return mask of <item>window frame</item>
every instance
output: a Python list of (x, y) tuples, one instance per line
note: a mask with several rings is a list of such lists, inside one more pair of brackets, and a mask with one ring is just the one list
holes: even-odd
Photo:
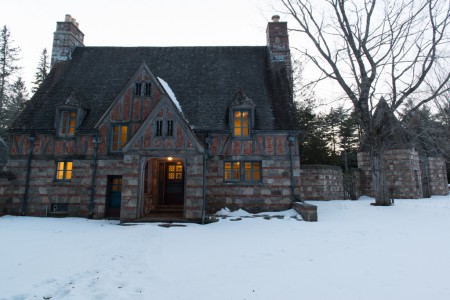
[[(63, 137), (74, 137), (77, 124), (77, 119), (78, 111), (75, 109), (61, 109), (59, 113), (59, 117), (60, 119), (59, 121), (58, 136)], [(67, 114), (67, 118), (64, 117), (64, 114)], [(72, 121), (74, 126), (70, 126)], [(74, 114), (73, 118), (71, 115), (74, 113)], [(72, 127), (72, 132), (70, 132)], [(64, 132), (63, 130), (64, 127)]]
[[(56, 162), (55, 175), (55, 181), (58, 182), (70, 182), (73, 177), (73, 161), (71, 160), (57, 160)], [(70, 164), (70, 168), (69, 170), (69, 166)], [(59, 167), (63, 166), (62, 167), (62, 168)], [(62, 176), (59, 175), (61, 174)]]
[(173, 132), (174, 122), (173, 120), (167, 120), (167, 136), (173, 136)]
[[(111, 124), (110, 144), (109, 148), (111, 152), (117, 153), (118, 152), (122, 152), (123, 147), (128, 143), (129, 139), (129, 126), (130, 125), (121, 123), (119, 124)], [(122, 145), (122, 141), (121, 137), (123, 137), (123, 128), (126, 128), (125, 139), (125, 141)], [(116, 128), (116, 126), (119, 130), (117, 136), (118, 136), (117, 141), (113, 140), (115, 139), (115, 133), (114, 128)]]
[(146, 83), (144, 83), (144, 96), (151, 96), (152, 94), (152, 83), (148, 82)]
[[(234, 108), (231, 113), (232, 120), (231, 122), (231, 126), (232, 136), (238, 138), (250, 138), (251, 134), (252, 114), (252, 110), (247, 108)], [(239, 121), (240, 125), (236, 127), (237, 121)], [(248, 114), (246, 118), (243, 117), (245, 113)], [(239, 117), (236, 116), (237, 113), (241, 113)], [(237, 134), (237, 129), (239, 129), (240, 134)], [(247, 134), (244, 134), (245, 130), (247, 130)], [(245, 124), (246, 121), (246, 126)]]
[[(227, 160), (223, 162), (223, 182), (234, 183), (240, 182), (243, 183), (258, 183), (262, 182), (262, 161), (258, 160)], [(247, 173), (246, 166), (250, 163), (250, 180)], [(259, 178), (256, 176), (258, 174)]]
[(139, 96), (142, 95), (142, 83), (135, 83), (135, 89), (134, 94), (135, 96)]
[(163, 135), (163, 120), (156, 120), (155, 136), (160, 137), (164, 136)]

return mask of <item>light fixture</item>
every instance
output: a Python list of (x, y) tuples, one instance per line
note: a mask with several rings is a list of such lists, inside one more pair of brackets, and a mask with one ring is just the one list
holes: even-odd
[(167, 158), (168, 161), (172, 161), (173, 159), (174, 158), (170, 156), (168, 157)]

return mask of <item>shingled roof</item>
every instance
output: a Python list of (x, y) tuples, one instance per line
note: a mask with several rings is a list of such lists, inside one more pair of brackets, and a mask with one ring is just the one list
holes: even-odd
[(80, 47), (76, 48), (70, 61), (61, 62), (56, 64), (42, 86), (32, 99), (14, 126), (16, 130), (24, 129), (51, 130), (54, 124), (55, 107), (61, 104), (75, 92), (90, 107), (80, 129), (88, 130), (93, 127), (140, 66), (145, 63), (156, 77), (162, 78), (169, 84), (181, 105), (185, 116), (194, 129), (203, 130), (227, 130), (227, 108), (238, 91), (243, 91), (254, 104), (256, 113), (255, 130), (294, 129), (294, 117), (289, 108), (293, 103), (289, 93), (279, 93), (280, 80), (285, 80), (284, 86), (288, 86), (288, 79), (272, 74), (267, 57), (267, 49), (264, 45), (253, 47)]

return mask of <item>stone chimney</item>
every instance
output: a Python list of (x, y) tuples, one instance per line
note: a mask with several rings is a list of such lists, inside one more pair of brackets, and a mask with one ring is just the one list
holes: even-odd
[(84, 46), (83, 42), (84, 40), (84, 35), (79, 28), (79, 25), (76, 21), (76, 19), (72, 18), (71, 15), (67, 14), (63, 22), (57, 22), (57, 26), (54, 35), (52, 51), (51, 66), (53, 66), (56, 62), (61, 61), (70, 60), (73, 51), (76, 47), (80, 46)]

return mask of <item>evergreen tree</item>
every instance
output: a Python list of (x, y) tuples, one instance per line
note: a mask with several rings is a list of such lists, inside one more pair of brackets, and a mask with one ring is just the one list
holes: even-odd
[(49, 72), (49, 58), (48, 53), (46, 48), (44, 48), (41, 54), (40, 60), (35, 75), (35, 80), (33, 83), (34, 85), (32, 89), (32, 93), (34, 93), (37, 91)]
[(314, 112), (316, 108), (314, 99), (308, 100), (310, 101), (296, 102), (296, 112), (299, 122), (298, 126), (301, 131), (299, 143), (300, 151), (300, 162), (303, 164), (330, 164), (330, 155), (325, 136), (325, 133), (323, 129), (324, 120), (322, 116)]
[[(4, 104), (6, 96), (8, 93), (8, 88), (12, 75), (20, 69), (15, 63), (19, 60), (18, 56), (20, 51), (20, 47), (12, 47), (12, 40), (10, 35), (10, 31), (5, 25), (2, 29), (0, 35), (0, 112), (2, 111)], [(0, 119), (0, 123), (2, 122)]]
[(17, 118), (22, 110), (23, 110), (29, 98), (27, 90), (24, 82), (21, 77), (17, 77), (19, 78), (12, 84), (10, 88), (10, 92), (5, 99), (5, 101), (3, 109), (0, 113), (1, 122), (0, 125), (0, 136), (3, 140), (7, 141), (7, 131)]
[(341, 160), (343, 164), (343, 170), (347, 173), (350, 167), (357, 167), (357, 153), (359, 149), (360, 133), (358, 121), (358, 118), (354, 111), (343, 119), (340, 125), (339, 130), (341, 153)]

